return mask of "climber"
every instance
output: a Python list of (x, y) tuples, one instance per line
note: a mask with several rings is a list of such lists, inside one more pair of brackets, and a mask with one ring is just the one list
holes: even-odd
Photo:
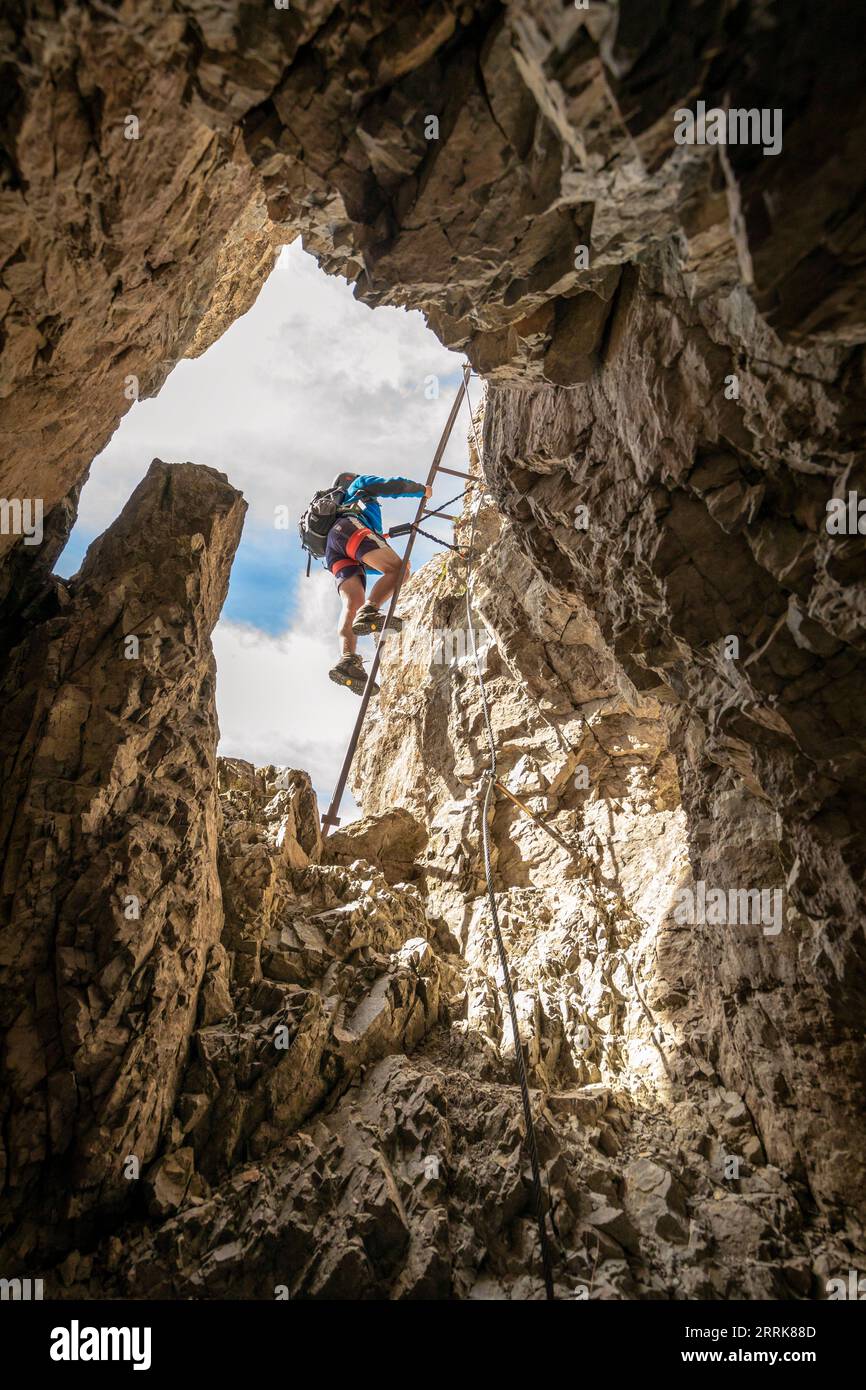
[[(381, 632), (387, 619), (380, 609), (395, 591), (403, 561), (387, 543), (383, 534), (381, 510), (377, 497), (431, 497), (432, 487), (403, 478), (384, 479), (375, 475), (340, 473), (332, 487), (345, 489), (338, 517), (327, 534), (325, 564), (334, 576), (342, 604), (338, 633), (341, 644), (341, 658), (329, 673), (330, 679), (361, 696), (366, 684), (366, 673), (357, 649), (357, 636)], [(365, 603), (367, 573), (380, 575)], [(399, 631), (403, 621), (394, 615), (388, 623), (388, 630)], [(377, 693), (379, 687), (374, 685), (372, 693)]]

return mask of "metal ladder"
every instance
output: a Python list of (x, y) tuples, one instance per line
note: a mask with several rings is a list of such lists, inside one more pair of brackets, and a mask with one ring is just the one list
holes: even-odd
[[(361, 700), (360, 708), (328, 810), (321, 815), (323, 832), (326, 836), (331, 828), (340, 825), (339, 810), (379, 667), (383, 641), (387, 635), (387, 622), (394, 614), (419, 525), (427, 517), (454, 520), (459, 518), (433, 510), (427, 510), (427, 497), (422, 497), (414, 520), (409, 531), (409, 538), (395, 589), (390, 601), (385, 626), (379, 634), (375, 652)], [(462, 380), (435, 452), (426, 483), (431, 488), (439, 472), (474, 482), (471, 474), (442, 466), (441, 462), (467, 389), (471, 368), (467, 363), (463, 369)]]

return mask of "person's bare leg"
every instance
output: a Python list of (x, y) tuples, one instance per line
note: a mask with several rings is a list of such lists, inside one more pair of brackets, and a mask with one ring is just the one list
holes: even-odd
[(365, 587), (359, 576), (353, 576), (343, 582), (339, 590), (342, 607), (338, 627), (338, 635), (340, 639), (342, 656), (355, 654), (357, 646), (357, 638), (352, 631), (352, 623), (365, 598)]
[[(402, 563), (401, 557), (389, 547), (381, 547), (366, 553), (363, 558), (365, 564), (381, 572), (381, 576), (371, 589), (368, 602), (380, 610), (391, 597), (396, 587)], [(410, 568), (406, 566), (407, 576)]]

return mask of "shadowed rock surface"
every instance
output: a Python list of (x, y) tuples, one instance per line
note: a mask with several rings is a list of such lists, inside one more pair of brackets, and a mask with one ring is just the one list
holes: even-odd
[(79, 574), (69, 582), (53, 579), (25, 639), (4, 653), (0, 698), (2, 893), (0, 897), (1, 1015), (3, 1031), (3, 1227), (17, 1223), (12, 1247), (20, 1259), (87, 1226), (88, 1213), (122, 1204), (128, 1192), (122, 1166), (128, 1154), (144, 1165), (157, 1153), (182, 1071), (209, 953), (220, 939), (223, 912), (215, 862), (217, 830), (215, 672), (210, 636), (224, 598), (246, 507), (239, 493), (213, 470), (155, 461), (116, 522), (91, 546)]

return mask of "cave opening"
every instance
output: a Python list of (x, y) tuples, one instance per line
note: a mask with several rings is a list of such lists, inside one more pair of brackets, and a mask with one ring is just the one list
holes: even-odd
[[(371, 310), (354, 298), (345, 278), (325, 276), (298, 240), (280, 250), (253, 306), (198, 357), (179, 361), (156, 397), (135, 403), (91, 468), (78, 502), (76, 519), (54, 572), (71, 580), (90, 545), (115, 519), (154, 458), (194, 461), (224, 474), (243, 493), (248, 507), (220, 620), (214, 632), (221, 755), (262, 764), (305, 767), (321, 802), (327, 801), (352, 725), (355, 705), (326, 678), (335, 658), (338, 605), (333, 582), (318, 563), (307, 578), (297, 542), (297, 520), (314, 490), (329, 486), (339, 468), (352, 466), (360, 473), (423, 474), (459, 371), (460, 359), (442, 347), (417, 314), (386, 307)], [(465, 448), (466, 410), (444, 463), (458, 465)], [(415, 561), (422, 564), (437, 551), (433, 543), (420, 537)], [(398, 499), (388, 504), (395, 523), (410, 509)], [(438, 487), (433, 507), (445, 500), (446, 487)], [(345, 810), (350, 817), (358, 811), (350, 795)]]

